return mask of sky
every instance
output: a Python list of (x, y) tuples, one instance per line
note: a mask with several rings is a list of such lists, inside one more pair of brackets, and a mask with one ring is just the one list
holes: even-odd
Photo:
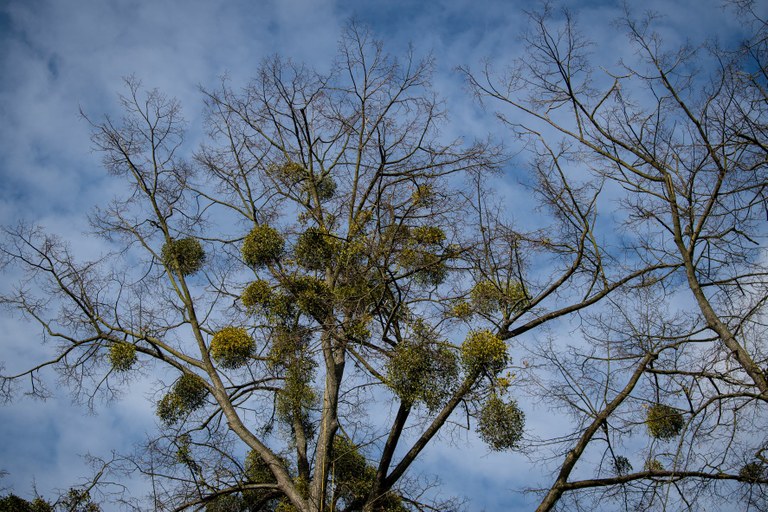
[[(235, 85), (244, 85), (261, 60), (275, 53), (325, 70), (331, 64), (341, 30), (351, 18), (368, 25), (390, 53), (401, 55), (412, 45), (417, 55), (433, 54), (437, 63), (434, 88), (444, 99), (450, 118), (445, 133), (469, 139), (491, 135), (504, 141), (504, 128), (473, 100), (455, 66), (479, 67), (484, 58), (501, 68), (520, 53), (520, 32), (526, 24), (523, 9), (535, 8), (534, 2), (491, 0), (388, 1), (316, 0), (0, 0), (0, 225), (7, 226), (23, 221), (39, 224), (71, 241), (77, 254), (87, 258), (104, 249), (99, 241), (83, 235), (87, 228), (87, 212), (117, 193), (118, 184), (107, 177), (89, 139), (90, 128), (78, 111), (96, 118), (119, 114), (116, 94), (123, 91), (123, 78), (131, 75), (181, 101), (189, 128), (187, 147), (191, 150), (202, 137), (200, 86), (214, 87), (225, 73)], [(95, 412), (72, 402), (66, 389), (59, 389), (45, 402), (21, 396), (0, 407), (0, 468), (9, 474), (0, 480), (0, 491), (31, 497), (35, 488), (43, 496), (77, 483), (88, 471), (83, 456), (88, 453), (103, 457), (141, 440), (156, 429), (148, 384), (141, 384), (117, 402), (96, 405)], [(546, 484), (550, 468), (536, 467), (521, 454), (492, 454), (472, 436), (429, 448), (421, 467), (440, 469), (445, 495), (467, 496), (469, 510), (527, 510), (534, 498), (514, 492), (525, 487)], [(741, 37), (737, 20), (721, 8), (719, 0), (656, 0), (628, 3), (632, 10), (655, 9), (663, 16), (658, 26), (672, 46), (689, 39)], [(611, 28), (612, 21), (622, 13), (618, 2), (566, 0), (586, 35), (594, 40), (596, 58), (615, 64), (628, 51), (625, 36)], [(0, 310), (0, 359), (8, 369), (21, 367), (45, 355), (38, 330)], [(517, 183), (525, 163), (514, 159), (500, 183), (501, 193), (521, 201), (509, 201), (512, 216), (526, 213), (515, 209), (524, 203)], [(523, 404), (530, 426), (546, 429), (552, 414), (541, 404)], [(0, 285), (6, 290), (15, 277), (10, 273), (0, 277)]]

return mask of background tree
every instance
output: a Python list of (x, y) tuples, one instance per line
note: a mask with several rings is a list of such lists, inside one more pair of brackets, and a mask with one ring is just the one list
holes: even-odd
[[(547, 444), (556, 446), (562, 463), (538, 510), (550, 510), (558, 504), (566, 508), (589, 507), (613, 497), (624, 509), (691, 509), (718, 498), (728, 502), (740, 494), (748, 504), (764, 508), (765, 463), (763, 430), (766, 392), (764, 333), (767, 273), (765, 262), (766, 167), (765, 113), (766, 97), (766, 22), (742, 4), (755, 35), (736, 49), (685, 46), (671, 53), (654, 30), (653, 16), (637, 20), (629, 12), (621, 24), (636, 52), (636, 59), (598, 70), (589, 42), (577, 29), (571, 14), (547, 7), (531, 16), (526, 55), (500, 77), (487, 68), (480, 74), (466, 73), (477, 95), (502, 109), (500, 119), (529, 142), (536, 168), (546, 183), (586, 183), (612, 197), (593, 201), (605, 210), (619, 208), (617, 218), (602, 217), (609, 232), (621, 233), (619, 246), (601, 243), (604, 254), (657, 264), (662, 270), (647, 274), (627, 299), (613, 300), (612, 314), (594, 314), (584, 329), (589, 346), (576, 345), (569, 353), (554, 344), (536, 351), (550, 365), (540, 390), (575, 415), (577, 429), (570, 435)], [(646, 439), (640, 450), (634, 447), (638, 432)], [(551, 394), (560, 385), (565, 391)]]

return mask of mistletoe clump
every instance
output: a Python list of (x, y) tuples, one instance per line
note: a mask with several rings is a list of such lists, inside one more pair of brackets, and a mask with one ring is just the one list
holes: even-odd
[(291, 280), (286, 284), (294, 297), (297, 305), (299, 309), (308, 315), (320, 320), (326, 317), (329, 313), (332, 307), (333, 295), (324, 281), (312, 276), (300, 276)]
[[(276, 480), (268, 465), (255, 451), (251, 450), (247, 454), (245, 462), (245, 475), (248, 483), (257, 484), (276, 484)], [(266, 488), (262, 489), (248, 489), (243, 494), (243, 499), (245, 503), (238, 508), (228, 509), (226, 510), (252, 510), (247, 504), (258, 504), (270, 499), (275, 493), (273, 489)], [(280, 458), (284, 466), (288, 467), (288, 461), (282, 458)]]
[(388, 385), (405, 403), (423, 402), (429, 410), (434, 410), (442, 404), (453, 388), (458, 372), (458, 368), (454, 354), (447, 348), (434, 343), (425, 342), (421, 341), (404, 341), (397, 345), (392, 356), (386, 364)]
[(285, 326), (280, 326), (274, 329), (271, 339), (271, 344), (268, 356), (268, 364), (274, 369), (286, 369), (296, 365), (297, 361), (312, 361), (309, 352), (309, 344), (311, 340), (311, 330), (305, 327), (297, 326), (299, 327), (289, 328)]
[(191, 444), (191, 436), (188, 434), (182, 434), (175, 440), (175, 444), (177, 448), (176, 452), (175, 457), (176, 462), (180, 464), (186, 464), (195, 463), (192, 457), (192, 453), (190, 448)]
[(271, 285), (265, 280), (258, 279), (247, 286), (241, 296), (241, 302), (250, 312), (254, 312), (260, 309), (266, 310), (270, 307), (273, 301), (273, 293)]
[(504, 367), (507, 361), (507, 350), (506, 343), (488, 330), (472, 331), (461, 346), (461, 361), (467, 373), (472, 374), (478, 373), (484, 371), (494, 375), (498, 374)]
[(279, 292), (273, 295), (269, 303), (268, 312), (270, 316), (279, 320), (282, 319), (291, 318), (295, 315), (296, 307), (294, 299), (288, 294)]
[(422, 207), (426, 207), (430, 206), (435, 202), (436, 196), (433, 186), (429, 184), (420, 184), (422, 185), (417, 185), (411, 196), (411, 200), (413, 204)]
[(519, 449), (525, 423), (525, 416), (514, 400), (507, 403), (494, 394), (486, 402), (480, 412), (478, 420), (478, 432), (480, 436), (489, 446), (492, 450), (497, 451)]
[(206, 512), (231, 512), (237, 510), (248, 510), (248, 504), (244, 497), (236, 494), (226, 494), (217, 496), (211, 500), (206, 502), (204, 510)]
[(178, 396), (186, 409), (191, 411), (200, 408), (204, 403), (208, 391), (204, 381), (201, 377), (194, 374), (185, 373), (178, 379), (173, 388), (173, 392)]
[(166, 268), (171, 269), (184, 276), (193, 274), (201, 268), (205, 260), (205, 253), (199, 241), (193, 238), (186, 238), (178, 240), (172, 240), (164, 245), (161, 252), (161, 259)]
[(445, 263), (445, 256), (442, 252), (440, 246), (445, 239), (445, 233), (441, 228), (433, 226), (420, 226), (412, 228), (402, 227), (395, 234), (408, 237), (403, 241), (403, 246), (399, 256), (400, 265), (413, 273), (416, 282), (422, 285), (436, 286), (442, 283), (448, 275), (448, 269)]
[(624, 456), (617, 456), (613, 462), (613, 468), (617, 476), (621, 476), (629, 474), (633, 469), (633, 467), (628, 458)]
[(137, 359), (136, 353), (136, 349), (134, 345), (126, 342), (118, 342), (111, 345), (109, 355), (109, 361), (114, 370), (120, 372), (126, 372), (132, 368)]
[(267, 174), (290, 190), (299, 185), (303, 185), (301, 191), (306, 192), (305, 182), (308, 176), (308, 170), (300, 163), (289, 160), (281, 165), (271, 164), (267, 169)]
[(222, 329), (213, 336), (210, 347), (211, 356), (222, 366), (226, 368), (237, 368), (242, 366), (247, 363), (251, 356), (255, 347), (255, 342), (244, 328), (230, 326)]
[(376, 474), (374, 469), (367, 464), (367, 461), (350, 439), (340, 436), (335, 436), (333, 444), (333, 451), (335, 474), (337, 478), (336, 493), (346, 501), (350, 502), (359, 497), (364, 497), (372, 487)]
[(308, 410), (316, 403), (317, 395), (311, 384), (315, 374), (316, 362), (311, 358), (309, 343), (311, 339), (311, 330), (304, 327), (288, 328), (283, 326), (278, 328), (273, 332), (272, 341), (268, 357), (268, 364), (270, 368), (283, 378), (283, 387), (278, 394), (276, 404), (278, 416), (287, 423), (291, 423), (295, 419), (305, 422), (308, 418)]
[(253, 268), (260, 268), (276, 261), (282, 256), (284, 248), (284, 240), (280, 233), (275, 229), (266, 224), (262, 224), (253, 228), (245, 238), (241, 251), (244, 263)]
[(283, 387), (277, 395), (276, 406), (276, 411), (280, 419), (290, 424), (296, 419), (306, 424), (308, 420), (308, 411), (317, 401), (317, 394), (310, 384), (314, 374), (314, 363), (309, 360), (301, 360), (295, 365), (289, 366), (285, 374)]
[(487, 279), (477, 283), (470, 292), (470, 297), (473, 306), (479, 313), (488, 315), (509, 308), (515, 311), (523, 310), (527, 305), (526, 295), (523, 286), (517, 282), (510, 283), (503, 287)]
[(684, 425), (684, 420), (682, 414), (676, 409), (664, 404), (655, 404), (648, 409), (646, 420), (646, 425), (651, 436), (657, 439), (664, 440), (669, 440), (674, 438), (679, 435)]
[(298, 263), (302, 266), (310, 270), (321, 270), (330, 265), (339, 249), (339, 244), (336, 238), (324, 232), (320, 229), (316, 227), (310, 227), (298, 237), (294, 250), (294, 255)]
[(157, 415), (167, 426), (177, 422), (182, 417), (186, 414), (198, 409), (204, 405), (208, 390), (202, 378), (194, 374), (184, 373), (176, 382), (169, 393), (168, 393), (157, 403)]
[(304, 166), (297, 162), (291, 161), (289, 160), (282, 165), (271, 168), (270, 173), (285, 184), (290, 186), (295, 185), (303, 181), (307, 175), (307, 171)]
[[(314, 370), (316, 363), (313, 357), (311, 345), (313, 330), (303, 326), (297, 326), (290, 328), (282, 326), (274, 330), (272, 336), (272, 343), (267, 358), (267, 362), (270, 367), (277, 370), (296, 370), (307, 375)], [(307, 380), (312, 380), (310, 375)]]
[(393, 251), (401, 250), (407, 245), (411, 243), (410, 228), (406, 225), (399, 223), (395, 223), (384, 226), (380, 231), (379, 236), (379, 249), (388, 255)]
[(416, 243), (424, 245), (439, 245), (446, 240), (445, 232), (440, 227), (434, 226), (419, 226), (411, 229), (410, 232), (411, 236)]
[[(334, 476), (335, 484), (334, 495), (347, 505), (364, 500), (372, 489), (376, 476), (376, 470), (368, 462), (351, 440), (341, 436), (336, 436), (333, 443)], [(403, 512), (407, 510), (402, 504), (401, 498), (394, 493), (389, 492), (376, 498), (374, 510), (392, 512)]]
[(663, 471), (664, 467), (662, 463), (657, 459), (653, 458), (649, 458), (645, 463), (644, 468), (646, 471), (655, 472)]
[(472, 306), (468, 302), (464, 301), (459, 301), (451, 308), (450, 312), (450, 316), (461, 319), (467, 319), (471, 317), (473, 313)]
[(765, 478), (765, 466), (758, 462), (751, 462), (746, 464), (740, 469), (739, 474), (740, 479), (744, 481), (752, 483), (756, 482)]
[(317, 178), (311, 177), (306, 180), (304, 188), (304, 192), (311, 196), (313, 187), (319, 201), (326, 201), (332, 199), (336, 192), (336, 183), (329, 174), (324, 174)]
[(313, 176), (311, 172), (300, 163), (289, 160), (283, 164), (271, 166), (267, 171), (269, 175), (286, 186), (291, 188), (297, 185), (301, 185), (301, 192), (306, 195), (311, 196), (313, 189), (316, 192), (318, 200), (323, 201), (329, 200), (335, 195), (336, 189), (336, 184), (332, 177), (327, 173), (319, 176)]
[(361, 318), (357, 318), (344, 323), (343, 326), (343, 331), (347, 339), (359, 342), (367, 341), (371, 336), (371, 331), (369, 327), (371, 319), (370, 317), (366, 315)]
[(249, 481), (255, 483), (275, 483), (276, 481), (273, 474), (269, 468), (268, 464), (259, 456), (257, 452), (250, 450), (246, 456), (245, 465), (245, 473)]
[(494, 283), (489, 280), (484, 280), (477, 283), (470, 292), (470, 298), (475, 309), (479, 312), (484, 314), (488, 314), (499, 310), (502, 298), (500, 290)]
[(341, 276), (333, 290), (333, 302), (341, 309), (357, 317), (367, 317), (363, 321), (367, 326), (369, 322), (368, 316), (373, 306), (380, 303), (386, 298), (386, 289), (378, 275), (372, 273), (368, 273), (358, 267), (348, 274)]
[[(278, 500), (279, 493), (272, 487), (249, 489), (243, 492), (243, 503), (235, 508), (227, 509), (227, 511), (266, 510), (277, 512), (297, 512), (297, 510), (284, 495)], [(278, 482), (268, 465), (255, 451), (251, 450), (246, 457), (245, 466), (245, 475), (249, 484), (274, 485)], [(309, 494), (308, 482), (302, 477), (294, 477), (293, 481), (299, 493), (306, 498)], [(277, 456), (284, 468), (291, 467), (289, 462), (284, 456)]]
[(413, 273), (415, 281), (419, 284), (427, 286), (436, 286), (442, 283), (447, 276), (448, 272), (443, 256), (425, 249), (418, 247), (406, 247), (400, 253), (399, 258), (402, 265)]
[(171, 425), (175, 423), (183, 416), (186, 411), (180, 398), (174, 393), (170, 392), (165, 395), (157, 404), (156, 413), (163, 423), (167, 425)]

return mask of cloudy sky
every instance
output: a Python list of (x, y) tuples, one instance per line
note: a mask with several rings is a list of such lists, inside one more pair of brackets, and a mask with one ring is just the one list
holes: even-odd
[[(276, 53), (325, 70), (334, 57), (340, 30), (351, 17), (368, 25), (391, 53), (403, 53), (411, 43), (417, 54), (433, 53), (438, 63), (434, 89), (445, 98), (451, 121), (445, 132), (468, 137), (504, 136), (503, 128), (473, 102), (454, 68), (459, 65), (478, 66), (484, 57), (501, 67), (518, 53), (520, 31), (526, 22), (522, 9), (536, 7), (529, 1), (473, 0), (410, 1), (358, 0), (0, 0), (0, 225), (12, 225), (21, 220), (38, 223), (72, 241), (78, 253), (86, 256), (99, 250), (98, 242), (84, 236), (87, 210), (113, 196), (115, 183), (107, 178), (91, 148), (88, 125), (78, 114), (79, 109), (94, 117), (117, 112), (116, 94), (122, 90), (123, 76), (134, 75), (150, 88), (156, 87), (181, 101), (190, 130), (190, 151), (201, 132), (201, 86), (213, 86), (226, 73), (235, 85), (244, 83), (263, 58)], [(87, 473), (82, 456), (87, 453), (107, 458), (112, 450), (123, 450), (155, 429), (152, 407), (141, 387), (117, 402), (97, 406), (96, 415), (73, 403), (65, 389), (44, 403), (20, 396), (0, 408), (0, 468), (10, 473), (0, 480), (0, 489), (30, 497), (34, 486), (43, 496), (77, 483), (78, 476)], [(471, 510), (528, 509), (532, 498), (513, 492), (517, 489), (547, 483), (547, 468), (535, 468), (523, 456), (491, 454), (471, 438), (428, 450), (423, 467), (440, 468), (446, 493), (468, 497)], [(714, 37), (726, 40), (742, 37), (737, 19), (722, 9), (719, 0), (658, 0), (649, 2), (628, 2), (633, 10), (653, 8), (664, 16), (658, 26), (672, 47), (688, 38), (695, 42)], [(582, 29), (596, 42), (595, 54), (606, 62), (615, 62), (627, 51), (623, 34), (612, 29), (612, 21), (621, 14), (620, 2), (588, 0), (564, 2), (576, 15)], [(0, 315), (0, 358), (11, 371), (45, 354), (39, 343), (39, 332), (2, 311)], [(529, 425), (546, 424), (549, 411), (528, 403)], [(509, 168), (507, 183), (513, 194), (518, 168)], [(8, 275), (1, 277), (4, 290), (13, 279)]]

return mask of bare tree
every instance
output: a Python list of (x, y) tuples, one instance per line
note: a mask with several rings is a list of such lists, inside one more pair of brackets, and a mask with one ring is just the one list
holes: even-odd
[[(621, 24), (637, 52), (634, 62), (622, 62), (614, 72), (594, 66), (589, 41), (580, 34), (570, 13), (546, 6), (541, 13), (531, 13), (526, 56), (497, 76), (489, 66), (479, 75), (464, 70), (478, 97), (499, 108), (499, 118), (532, 145), (536, 169), (557, 169), (558, 174), (542, 174), (546, 188), (552, 182), (566, 192), (585, 179), (597, 190), (610, 189), (614, 204), (595, 198), (594, 203), (618, 212), (612, 225), (610, 216), (600, 217), (615, 233), (622, 246), (601, 245), (608, 256), (655, 265), (664, 270), (647, 274), (609, 316), (591, 316), (603, 333), (589, 351), (579, 346), (567, 353), (562, 346), (541, 354), (559, 371), (545, 387), (564, 386), (565, 391), (552, 397), (575, 415), (577, 431), (555, 442), (561, 457), (555, 481), (545, 493), (538, 510), (552, 510), (567, 495), (569, 508), (595, 506), (588, 498), (616, 497), (625, 509), (693, 509), (700, 500), (732, 499), (739, 493), (759, 508), (766, 481), (763, 426), (766, 396), (765, 309), (768, 285), (765, 251), (766, 184), (765, 93), (766, 21), (752, 16), (753, 36), (735, 51), (713, 46), (685, 47), (670, 53), (653, 29), (653, 16), (638, 20), (628, 13)], [(642, 450), (642, 470), (634, 470), (622, 448), (635, 441), (638, 427), (647, 440)], [(646, 310), (632, 319), (630, 312), (643, 295), (668, 306)], [(617, 318), (625, 317), (624, 326), (617, 330)]]

